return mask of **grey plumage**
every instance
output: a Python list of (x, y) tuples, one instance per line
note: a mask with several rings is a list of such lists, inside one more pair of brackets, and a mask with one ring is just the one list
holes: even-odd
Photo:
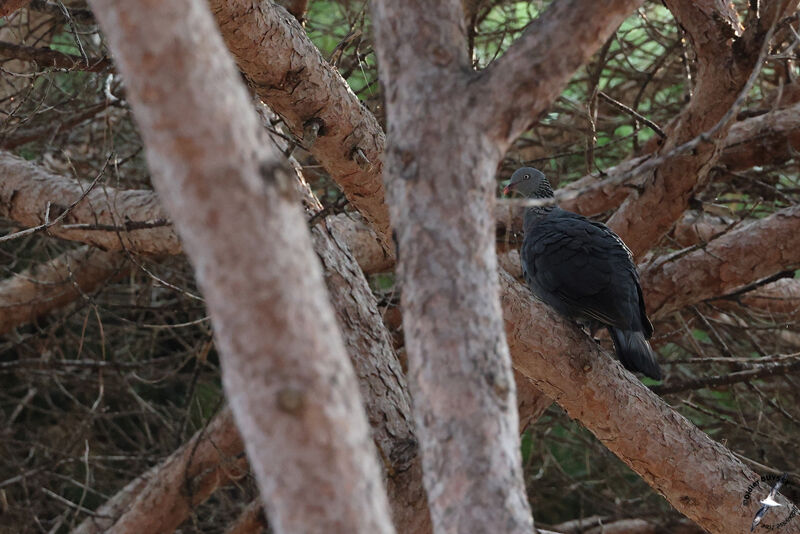
[[(660, 380), (661, 372), (654, 353), (647, 340), (652, 336), (653, 328), (647, 317), (637, 271), (630, 251), (616, 234), (604, 225), (555, 206), (551, 205), (527, 208), (524, 218), (524, 240), (520, 255), (525, 279), (534, 294), (561, 314), (573, 320), (587, 322), (594, 327), (602, 325), (608, 328), (619, 359), (626, 369), (640, 372), (649, 377)], [(505, 192), (514, 191), (528, 198), (553, 198), (552, 188), (543, 173), (530, 167), (523, 167), (514, 172)]]

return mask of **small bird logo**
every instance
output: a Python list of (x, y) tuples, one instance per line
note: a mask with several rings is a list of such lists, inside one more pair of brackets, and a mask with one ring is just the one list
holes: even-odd
[(779, 490), (786, 480), (788, 475), (784, 473), (773, 486), (767, 497), (760, 501), (762, 505), (759, 509), (754, 518), (751, 528), (751, 532), (753, 532), (769, 509), (775, 507), (784, 506), (776, 501), (775, 498)]

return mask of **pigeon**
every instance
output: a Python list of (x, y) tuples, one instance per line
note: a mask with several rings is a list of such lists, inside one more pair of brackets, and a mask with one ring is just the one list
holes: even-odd
[[(520, 255), (524, 277), (533, 294), (567, 318), (588, 325), (592, 330), (604, 326), (608, 328), (618, 357), (624, 368), (661, 381), (661, 372), (654, 352), (647, 341), (652, 335), (654, 328), (647, 317), (638, 275), (631, 252), (619, 237), (603, 224), (550, 204), (526, 208), (524, 216), (524, 238)], [(553, 191), (545, 175), (539, 170), (529, 167), (522, 167), (514, 172), (503, 192), (507, 195), (514, 192), (527, 198), (542, 199), (554, 198)]]
[(751, 531), (752, 533), (761, 521), (768, 510), (773, 507), (778, 507), (783, 505), (774, 500), (779, 490), (787, 478), (787, 474), (785, 472), (775, 484), (766, 498), (760, 501), (762, 505), (754, 517), (751, 527)]

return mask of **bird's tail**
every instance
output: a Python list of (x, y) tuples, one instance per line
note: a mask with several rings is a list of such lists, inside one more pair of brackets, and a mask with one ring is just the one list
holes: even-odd
[(631, 371), (637, 371), (642, 373), (646, 376), (657, 380), (661, 380), (662, 375), (654, 352), (642, 332), (628, 331), (610, 327), (609, 331), (613, 340), (617, 356), (624, 367)]

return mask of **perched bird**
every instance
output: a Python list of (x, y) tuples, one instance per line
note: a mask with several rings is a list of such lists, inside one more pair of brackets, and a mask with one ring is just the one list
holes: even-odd
[(762, 505), (756, 514), (752, 523), (751, 532), (753, 532), (763, 518), (766, 513), (770, 508), (783, 506), (775, 500), (775, 498), (779, 490), (787, 478), (787, 473), (783, 473), (779, 479), (775, 484), (766, 498), (759, 501)]
[[(608, 327), (618, 358), (626, 369), (640, 372), (653, 379), (661, 380), (661, 372), (654, 353), (647, 340), (653, 334), (653, 327), (647, 317), (638, 275), (630, 250), (616, 234), (603, 224), (552, 205), (527, 207), (524, 217), (524, 239), (520, 255), (525, 279), (533, 294), (567, 318), (588, 324), (593, 330), (600, 326)], [(523, 167), (514, 172), (503, 193), (515, 192), (527, 198), (541, 199), (554, 198), (552, 188), (542, 171), (529, 167)]]

